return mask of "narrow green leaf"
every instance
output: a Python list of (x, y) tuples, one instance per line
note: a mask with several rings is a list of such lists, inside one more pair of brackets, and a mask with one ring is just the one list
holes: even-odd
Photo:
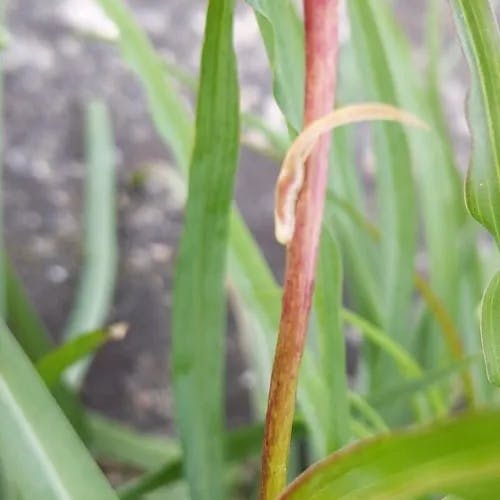
[(339, 248), (337, 243), (328, 230), (323, 229), (320, 243), (316, 285), (314, 296), (315, 313), (318, 326), (318, 336), (321, 367), (326, 385), (330, 389), (327, 395), (328, 401), (329, 427), (324, 435), (325, 451), (330, 453), (346, 444), (349, 439), (349, 413), (346, 358), (346, 350), (341, 313), (342, 309), (342, 265)]
[(413, 498), (428, 494), (454, 494), (477, 500), (491, 499), (492, 492), (500, 491), (500, 457), (498, 450), (500, 443), (500, 412), (486, 412), (468, 415), (455, 419), (391, 435), (368, 440), (341, 452), (313, 466), (300, 476), (283, 494), (280, 498), (306, 500), (368, 498), (372, 500)]
[[(377, 30), (382, 34), (383, 47), (386, 52), (397, 98), (400, 106), (413, 110), (431, 125), (432, 132), (428, 134), (407, 134), (413, 165), (413, 174), (415, 178), (425, 240), (429, 269), (429, 279), (432, 287), (445, 304), (452, 317), (456, 318), (458, 306), (458, 289), (461, 277), (461, 249), (474, 244), (472, 238), (467, 242), (468, 230), (463, 226), (466, 221), (460, 177), (455, 162), (444, 120), (442, 116), (438, 82), (434, 80), (430, 86), (425, 86), (414, 65), (411, 48), (391, 8), (386, 5), (377, 5), (374, 15)], [(413, 341), (420, 346), (424, 345), (422, 358), (426, 366), (435, 366), (441, 362), (445, 353), (445, 345), (435, 322), (429, 322), (430, 327), (427, 331), (417, 332), (420, 336)]]
[[(116, 181), (114, 148), (110, 121), (106, 108), (102, 103), (93, 102), (86, 109), (86, 143), (87, 167), (85, 193), (85, 219), (84, 266), (74, 305), (64, 333), (66, 339), (74, 338), (82, 333), (100, 328), (105, 322), (113, 297), (116, 276), (117, 260), (117, 240), (115, 187)], [(80, 386), (90, 359), (81, 361), (68, 372), (68, 380), (73, 384)]]
[[(491, 3), (486, 0), (471, 2), (460, 0), (452, 0), (451, 2), (460, 38), (468, 61), (471, 77), (471, 86), (468, 103), (468, 118), (473, 141), (470, 167), (466, 178), (465, 191), (467, 208), (475, 219), (488, 229), (495, 239), (496, 243), (500, 246), (500, 98), (498, 90), (500, 83), (500, 38), (498, 25)], [(481, 327), (481, 337), (488, 378), (494, 385), (500, 385), (500, 360), (499, 309), (500, 305), (499, 274), (497, 273), (484, 293)]]
[(186, 166), (189, 162), (192, 143), (192, 128), (190, 118), (181, 99), (177, 96), (173, 89), (165, 70), (164, 64), (153, 48), (150, 42), (121, 0), (99, 0), (100, 4), (106, 13), (116, 24), (120, 32), (119, 41), (124, 57), (139, 76), (146, 90), (150, 111), (156, 126), (164, 141), (170, 145), (176, 160), (181, 165)]
[(304, 38), (302, 25), (290, 0), (247, 0), (248, 4), (254, 8), (261, 33), (273, 73), (274, 93), (276, 100), (289, 124), (297, 134), (302, 128), (304, 92), (304, 61), (302, 55), (304, 51)]
[[(7, 319), (9, 327), (18, 342), (32, 362), (36, 362), (51, 350), (52, 346), (48, 333), (28, 298), (7, 256), (5, 266), (7, 274)], [(84, 412), (77, 395), (70, 391), (68, 387), (61, 383), (52, 387), (52, 394), (81, 438), (86, 441), (88, 437)]]
[(486, 290), (483, 297), (481, 315), (481, 337), (487, 376), (491, 383), (500, 386), (500, 272), (498, 272), (491, 281)]
[[(383, 271), (380, 276), (383, 299), (382, 325), (392, 337), (408, 347), (410, 338), (401, 334), (405, 331), (407, 314), (409, 313), (412, 297), (412, 282), (416, 235), (416, 220), (415, 193), (411, 171), (411, 156), (406, 132), (402, 128), (392, 124), (374, 124), (374, 149), (377, 161), (377, 196), (379, 208), (380, 226), (382, 231), (381, 248), (383, 257), (380, 265)], [(352, 0), (348, 4), (354, 43), (359, 67), (363, 72), (368, 97), (373, 100), (398, 105), (394, 81), (391, 76), (390, 65), (386, 52), (382, 50), (383, 42), (375, 24), (374, 12), (380, 5), (364, 0)], [(372, 366), (370, 382), (374, 388), (383, 385), (390, 377), (391, 363), (376, 353), (370, 356)]]
[(192, 496), (197, 499), (224, 498), (222, 479), (223, 463), (223, 423), (224, 337), (226, 310), (224, 287), (225, 265), (234, 178), (238, 161), (239, 129), (239, 103), (235, 56), (232, 45), (234, 0), (212, 0), (208, 6), (204, 45), (202, 53), (201, 72), (196, 121), (196, 138), (189, 176), (189, 191), (186, 209), (184, 230), (181, 238), (175, 272), (172, 315), (172, 359), (176, 417), (185, 456), (185, 469)]
[(246, 353), (255, 371), (257, 379), (253, 393), (254, 405), (257, 415), (264, 418), (267, 404), (267, 395), (271, 373), (272, 361), (280, 313), (281, 289), (276, 282), (267, 263), (260, 250), (238, 211), (233, 209), (231, 220), (230, 243), (228, 257), (228, 273), (231, 287), (234, 291), (232, 304), (236, 314), (239, 326), (246, 334), (243, 339)]
[[(182, 457), (164, 461), (166, 462), (163, 466), (149, 474), (143, 476), (120, 488), (120, 496), (121, 500), (131, 500), (140, 498), (143, 495), (182, 478)], [(237, 463), (260, 452), (263, 435), (263, 424), (257, 424), (227, 432), (225, 439), (225, 453), (228, 461)], [(293, 428), (293, 437), (298, 440), (305, 435), (305, 430), (304, 425), (299, 421), (295, 421)]]
[(110, 459), (125, 465), (147, 471), (157, 469), (167, 462), (176, 460), (181, 456), (181, 451), (177, 442), (163, 435), (152, 436), (137, 432), (124, 425), (106, 418), (96, 413), (88, 413), (87, 417), (90, 437), (89, 442), (93, 454), (99, 458)]
[[(403, 374), (410, 378), (421, 378), (424, 372), (418, 363), (406, 349), (395, 341), (387, 334), (382, 330), (351, 311), (344, 309), (342, 314), (345, 321), (358, 328), (360, 333), (368, 340), (375, 345), (391, 359), (397, 364)], [(432, 404), (437, 414), (441, 415), (446, 413), (446, 407), (441, 397), (437, 392), (430, 390), (428, 395), (430, 403)], [(415, 404), (419, 405), (420, 401), (418, 399)]]
[[(378, 279), (380, 252), (365, 231), (362, 231), (344, 211), (339, 211), (337, 205), (331, 202), (331, 195), (347, 200), (362, 213), (367, 213), (366, 183), (363, 173), (356, 163), (355, 154), (356, 149), (354, 140), (356, 136), (354, 127), (345, 127), (334, 130), (330, 155), (330, 164), (328, 193), (325, 208), (325, 225), (336, 235), (342, 251), (342, 259), (345, 276), (345, 286), (350, 303), (360, 314), (376, 324), (382, 324), (381, 316), (383, 301)], [(359, 76), (359, 69), (351, 40), (342, 47), (342, 53), (339, 61), (337, 95), (337, 106), (359, 100), (363, 83)]]
[(7, 256), (5, 256), (6, 282), (7, 315), (7, 323), (19, 343), (25, 352), (32, 361), (36, 361), (52, 348), (49, 335), (26, 294), (12, 264)]
[(127, 326), (123, 324), (116, 324), (104, 330), (98, 330), (82, 334), (49, 352), (37, 361), (36, 367), (40, 376), (47, 386), (51, 388), (59, 381), (60, 377), (64, 371), (78, 361), (92, 354), (102, 345), (110, 340), (121, 340), (125, 334)]
[(9, 472), (25, 498), (87, 500), (91, 498), (108, 499), (116, 499), (115, 494), (91, 458), (37, 375), (31, 364), (4, 324), (0, 325), (0, 452), (9, 465)]
[(474, 2), (463, 0), (451, 0), (459, 35), (468, 61), (471, 77), (468, 112), (473, 144), (471, 163), (466, 182), (466, 198), (467, 206), (473, 217), (490, 231), (499, 245), (500, 243), (500, 96), (498, 92), (500, 81), (500, 35), (494, 12), (489, 0), (478, 0)]
[(425, 391), (431, 386), (458, 374), (462, 371), (468, 370), (471, 365), (477, 363), (480, 358), (478, 354), (475, 354), (451, 363), (443, 367), (425, 371), (420, 378), (406, 381), (389, 388), (382, 392), (370, 394), (367, 399), (369, 403), (378, 407), (393, 404), (399, 400), (412, 397), (415, 393)]
[(367, 400), (357, 393), (353, 392), (349, 392), (349, 401), (351, 405), (359, 414), (363, 416), (366, 421), (371, 424), (372, 428), (379, 433), (385, 433), (389, 432), (389, 429), (383, 418), (371, 405)]
[(355, 198), (352, 191), (344, 180), (344, 172), (350, 168), (354, 171), (356, 167), (352, 159), (352, 152), (347, 150), (352, 145), (347, 142), (347, 136), (341, 137), (346, 131), (338, 128), (333, 136), (331, 159), (330, 184), (325, 209), (325, 226), (336, 235), (342, 250), (342, 261), (345, 269), (347, 294), (356, 309), (361, 314), (377, 324), (381, 323), (382, 298), (378, 286), (374, 264), (376, 262), (377, 252), (372, 240), (364, 228), (360, 226), (345, 209), (339, 209), (338, 199), (341, 197), (336, 193), (342, 193), (342, 197), (352, 200), (358, 204), (362, 204), (361, 200)]

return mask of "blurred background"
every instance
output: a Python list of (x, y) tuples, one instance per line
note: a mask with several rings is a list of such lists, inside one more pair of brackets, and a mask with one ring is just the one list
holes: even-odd
[[(117, 202), (120, 252), (118, 280), (109, 322), (123, 321), (129, 324), (129, 333), (123, 342), (108, 344), (97, 354), (83, 388), (85, 403), (114, 418), (156, 432), (172, 428), (172, 407), (168, 379), (169, 332), (172, 273), (177, 241), (181, 230), (184, 194), (180, 180), (167, 151), (154, 130), (146, 105), (143, 90), (134, 73), (127, 67), (113, 41), (118, 31), (91, 0), (59, 0), (51, 3), (34, 0), (9, 0), (6, 5), (7, 47), (3, 54), (4, 82), (4, 140), (6, 241), (9, 252), (32, 301), (55, 339), (59, 338), (72, 306), (82, 264), (82, 231), (84, 160), (84, 111), (87, 101), (96, 98), (106, 101), (111, 113), (115, 137), (118, 174)], [(128, 0), (128, 4), (166, 62), (187, 72), (186, 77), (197, 75), (206, 1), (197, 0)], [(277, 276), (281, 279), (284, 251), (274, 242), (272, 213), (273, 191), (278, 163), (255, 152), (260, 147), (259, 136), (246, 136), (237, 185), (237, 202)], [(235, 34), (241, 84), (241, 108), (259, 116), (272, 128), (283, 130), (283, 120), (271, 97), (270, 71), (252, 11), (240, 0), (237, 10)], [(468, 134), (464, 117), (463, 104), (467, 82), (465, 64), (453, 34), (450, 12), (444, 8), (444, 83), (441, 90), (462, 169), (467, 164)], [(239, 349), (233, 320), (229, 317), (227, 413), (230, 427), (249, 420), (248, 388), (254, 378), (246, 365)], [(399, 17), (413, 41), (415, 65), (425, 72), (423, 52), (424, 2), (401, 0), (395, 2)], [(370, 176), (370, 151), (359, 149), (359, 164)], [(348, 21), (342, 17), (341, 40), (349, 40)], [(184, 98), (193, 103), (193, 94), (187, 85)]]

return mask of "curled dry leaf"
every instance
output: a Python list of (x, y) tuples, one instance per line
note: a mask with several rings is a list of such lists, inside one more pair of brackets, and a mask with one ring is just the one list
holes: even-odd
[(296, 201), (304, 180), (305, 172), (305, 164), (307, 159), (321, 135), (328, 132), (337, 127), (353, 123), (376, 120), (393, 121), (425, 129), (429, 128), (427, 124), (412, 114), (390, 105), (377, 103), (365, 103), (361, 104), (350, 105), (333, 111), (308, 125), (297, 137), (290, 147), (284, 159), (276, 185), (275, 196), (275, 236), (280, 243), (287, 245), (293, 237), (295, 225), (295, 209)]

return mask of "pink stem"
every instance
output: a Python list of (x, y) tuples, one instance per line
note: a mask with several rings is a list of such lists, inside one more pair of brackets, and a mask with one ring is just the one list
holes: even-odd
[[(261, 500), (275, 500), (286, 485), (286, 474), (295, 404), (299, 368), (306, 336), (313, 292), (317, 260), (317, 252), (320, 236), (328, 172), (328, 157), (330, 145), (330, 133), (319, 140), (306, 164), (305, 180), (297, 201), (295, 231), (287, 250), (287, 257), (281, 318), (269, 394), (262, 462)], [(338, 0), (304, 0), (306, 54), (305, 125), (333, 110), (335, 90), (338, 43)]]

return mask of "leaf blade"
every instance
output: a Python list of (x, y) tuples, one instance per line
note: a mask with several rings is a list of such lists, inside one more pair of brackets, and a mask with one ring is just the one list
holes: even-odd
[(342, 265), (338, 243), (324, 226), (319, 247), (317, 275), (316, 285), (313, 298), (318, 326), (318, 335), (321, 366), (325, 383), (329, 389), (327, 396), (328, 400), (329, 425), (324, 436), (326, 453), (334, 451), (347, 443), (350, 437), (349, 428), (349, 410), (346, 357), (346, 350), (342, 318)]
[[(97, 349), (109, 340), (120, 339), (126, 327), (123, 325), (114, 325), (106, 330), (98, 330), (82, 334), (70, 340), (49, 352), (37, 361), (36, 366), (38, 372), (42, 379), (50, 389), (58, 382), (61, 375), (64, 371), (79, 361), (94, 353)], [(112, 332), (114, 327), (116, 333)]]
[[(474, 2), (468, 2), (461, 0), (453, 0), (451, 4), (459, 34), (468, 63), (471, 76), (471, 85), (468, 102), (469, 124), (473, 140), (470, 164), (465, 185), (466, 204), (470, 214), (492, 234), (498, 246), (500, 242), (500, 97), (498, 91), (500, 80), (500, 33), (491, 3), (485, 0)], [(482, 308), (481, 337), (488, 378), (495, 385), (500, 385), (500, 362), (498, 354), (500, 347), (498, 305), (500, 301), (499, 273), (493, 278), (484, 295)]]
[(190, 170), (188, 199), (186, 207), (184, 228), (179, 247), (174, 280), (172, 315), (172, 360), (176, 418), (185, 457), (184, 467), (193, 498), (224, 498), (222, 477), (223, 463), (223, 414), (224, 336), (226, 316), (224, 289), (225, 261), (234, 179), (238, 161), (239, 133), (239, 103), (235, 56), (232, 41), (234, 0), (212, 0), (208, 8), (202, 59), (196, 123), (196, 138)]
[(117, 497), (45, 388), (28, 360), (3, 322), (0, 327), (0, 447), (9, 464), (9, 471), (27, 498), (67, 499), (82, 500), (90, 498), (116, 499)]
[(158, 131), (162, 138), (170, 147), (177, 162), (182, 166), (188, 165), (192, 146), (192, 127), (190, 117), (185, 107), (174, 91), (162, 62), (145, 34), (141, 29), (121, 0), (99, 0), (100, 4), (106, 13), (116, 24), (120, 33), (119, 41), (124, 57), (136, 72), (144, 85), (148, 99), (149, 108)]
[(477, 499), (485, 499), (500, 487), (500, 461), (498, 455), (500, 421), (498, 412), (487, 412), (480, 414), (472, 414), (448, 421), (365, 441), (342, 452), (333, 455), (312, 467), (296, 480), (282, 495), (281, 499), (317, 500), (331, 498), (343, 499), (360, 498), (381, 499), (385, 498), (402, 499), (429, 493), (451, 493)]
[(301, 129), (303, 118), (304, 82), (305, 67), (301, 57), (296, 56), (304, 53), (304, 36), (302, 26), (290, 0), (247, 0), (247, 3), (253, 7), (256, 13), (259, 26), (273, 73), (273, 87), (276, 100), (289, 124), (297, 134)]
[[(95, 330), (103, 326), (113, 298), (116, 276), (118, 254), (116, 212), (116, 195), (115, 158), (111, 125), (107, 109), (103, 103), (96, 101), (90, 103), (86, 110), (86, 145), (87, 167), (85, 186), (85, 210), (84, 265), (74, 304), (64, 334), (65, 339), (72, 339), (84, 332)], [(81, 384), (91, 359), (87, 358), (73, 366), (67, 374), (69, 383), (77, 386)]]

